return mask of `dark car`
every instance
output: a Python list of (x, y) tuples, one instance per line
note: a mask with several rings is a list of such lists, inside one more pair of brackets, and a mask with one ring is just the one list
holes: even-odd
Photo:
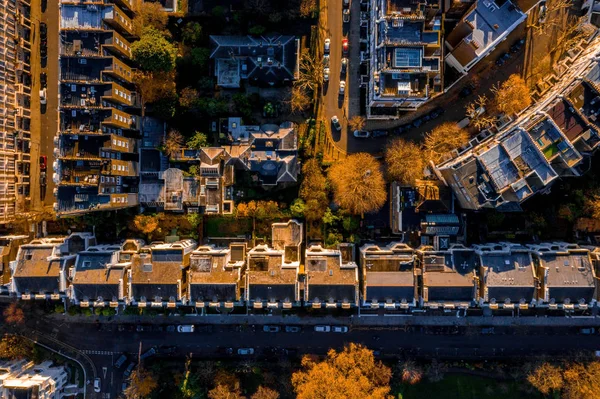
[(424, 122), (420, 119), (417, 119), (412, 122), (412, 126), (416, 127), (416, 128), (420, 127), (423, 123)]
[(124, 375), (127, 379), (130, 376), (133, 370), (136, 365), (136, 363), (134, 362), (130, 362), (124, 373)]
[(521, 50), (521, 49), (525, 43), (525, 39), (521, 39), (513, 44), (510, 48), (510, 52), (512, 53), (516, 53)]
[(501, 66), (510, 58), (510, 54), (505, 52), (496, 60), (496, 64), (497, 66)]
[(46, 171), (47, 169), (47, 157), (44, 155), (43, 155), (39, 157), (39, 161), (40, 171)]
[(285, 326), (285, 331), (291, 333), (297, 333), (301, 331), (301, 327), (299, 326)]
[(169, 332), (175, 332), (176, 328), (174, 325), (169, 325), (168, 327), (167, 325), (166, 331)]
[(432, 120), (437, 118), (442, 115), (445, 111), (442, 107), (438, 107), (431, 111), (429, 115)]
[(263, 325), (263, 331), (266, 332), (278, 332), (280, 331), (280, 327), (278, 326), (269, 325), (265, 325), (264, 327)]
[(124, 354), (122, 354), (117, 360), (114, 365), (115, 367), (115, 368), (119, 369), (124, 363), (127, 359), (126, 355)]
[(47, 86), (47, 74), (45, 72), (41, 72), (40, 75), (40, 84), (43, 88)]
[(399, 126), (393, 129), (393, 133), (398, 135), (403, 133), (407, 131), (408, 131), (409, 128), (407, 126), (403, 125), (401, 126)]
[(371, 137), (375, 138), (384, 137), (388, 136), (388, 131), (384, 130), (375, 130), (371, 132)]
[(41, 41), (46, 41), (47, 39), (47, 26), (45, 23), (41, 22), (40, 23), (39, 27), (40, 29), (40, 37)]
[(45, 45), (41, 45), (40, 48), (40, 55), (42, 58), (46, 58), (47, 56), (47, 46)]

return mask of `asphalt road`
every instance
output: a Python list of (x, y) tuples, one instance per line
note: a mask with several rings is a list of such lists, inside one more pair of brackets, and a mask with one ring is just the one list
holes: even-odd
[[(458, 359), (523, 358), (543, 355), (552, 356), (571, 356), (582, 351), (589, 354), (600, 348), (600, 335), (581, 335), (576, 327), (495, 327), (493, 332), (476, 327), (351, 327), (348, 333), (325, 333), (315, 332), (313, 326), (303, 325), (300, 333), (277, 332), (273, 333), (263, 332), (262, 326), (226, 325), (197, 326), (195, 333), (167, 332), (164, 325), (144, 325), (144, 331), (138, 331), (136, 325), (67, 323), (47, 321), (36, 322), (36, 328), (47, 333), (56, 339), (79, 349), (93, 361), (98, 376), (101, 380), (101, 392), (97, 394), (91, 393), (89, 397), (110, 399), (118, 396), (125, 378), (123, 372), (130, 360), (136, 360), (141, 347), (141, 354), (152, 347), (157, 347), (158, 356), (184, 357), (192, 353), (197, 358), (273, 358), (299, 356), (306, 353), (324, 355), (331, 348), (339, 349), (349, 342), (361, 343), (374, 350), (379, 357), (441, 358)], [(119, 370), (112, 366), (121, 353), (126, 353), (129, 359)], [(254, 348), (254, 356), (237, 356), (237, 348)], [(230, 347), (232, 354), (227, 352)]]

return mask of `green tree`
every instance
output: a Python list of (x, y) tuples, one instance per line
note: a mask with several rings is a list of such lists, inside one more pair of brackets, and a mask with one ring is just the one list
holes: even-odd
[(266, 29), (264, 26), (260, 25), (255, 25), (251, 27), (248, 32), (252, 35), (254, 35), (258, 36), (263, 34), (266, 30)]
[(143, 32), (139, 41), (134, 42), (131, 46), (132, 54), (134, 60), (144, 71), (159, 72), (167, 72), (174, 69), (177, 52), (176, 47), (166, 39), (162, 33), (151, 27), (147, 27)]
[(232, 102), (233, 107), (232, 112), (236, 114), (241, 115), (245, 118), (250, 118), (252, 114), (252, 104), (249, 97), (241, 93), (237, 93), (232, 96)]
[(305, 205), (304, 201), (300, 198), (296, 198), (292, 203), (290, 207), (290, 210), (293, 217), (304, 217)]
[(182, 40), (184, 44), (188, 45), (192, 45), (200, 41), (202, 37), (202, 27), (199, 23), (195, 22), (188, 22), (184, 27), (182, 31)]
[(192, 49), (188, 55), (190, 63), (195, 67), (202, 70), (206, 68), (208, 64), (210, 57), (210, 50), (206, 48), (198, 47)]
[(195, 149), (197, 150), (209, 146), (208, 140), (206, 134), (198, 131), (196, 131), (194, 135), (186, 143), (188, 148)]
[(226, 10), (225, 7), (221, 6), (216, 6), (212, 8), (211, 13), (213, 16), (218, 17), (224, 17), (225, 15)]
[(323, 216), (322, 219), (323, 223), (330, 226), (338, 222), (339, 221), (339, 217), (333, 213), (331, 209), (328, 207), (325, 211)]

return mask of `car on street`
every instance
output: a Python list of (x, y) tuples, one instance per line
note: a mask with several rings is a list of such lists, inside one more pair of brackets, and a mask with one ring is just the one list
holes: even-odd
[(166, 327), (166, 331), (169, 332), (173, 332), (177, 329), (176, 328), (174, 325), (170, 325)]
[(349, 43), (347, 38), (344, 38), (342, 41), (342, 51), (343, 57), (348, 57), (349, 49)]
[(393, 129), (393, 133), (397, 135), (399, 135), (409, 130), (410, 129), (406, 126), (404, 124)]
[(341, 80), (339, 86), (339, 94), (340, 96), (344, 96), (345, 92), (346, 82), (343, 80)]
[(155, 348), (151, 348), (151, 349), (147, 351), (140, 356), (140, 360), (143, 360), (156, 354), (157, 352)]
[(350, 9), (344, 9), (343, 12), (343, 22), (346, 23), (350, 22)]
[(420, 127), (423, 123), (423, 120), (421, 119), (417, 119), (412, 122), (412, 126), (414, 126), (416, 128)]
[(331, 326), (325, 325), (318, 325), (314, 327), (314, 331), (317, 332), (330, 332), (331, 330)]
[(332, 116), (331, 121), (334, 127), (337, 131), (341, 131), (342, 129), (340, 122), (337, 116), (333, 115), (335, 116)]
[(324, 67), (329, 67), (330, 65), (330, 56), (331, 55), (327, 54), (325, 55), (324, 55), (323, 59), (323, 63)]
[(40, 84), (42, 88), (45, 88), (47, 85), (47, 74), (45, 72), (41, 72), (40, 75)]
[(39, 157), (39, 161), (40, 171), (46, 171), (47, 169), (47, 157), (44, 155), (43, 155)]
[(119, 369), (124, 363), (127, 359), (126, 355), (125, 354), (121, 354), (121, 355), (116, 361), (114, 365), (115, 368)]
[(435, 119), (442, 115), (445, 111), (444, 108), (437, 106), (439, 107), (437, 107), (429, 113), (430, 119)]
[(373, 138), (386, 137), (388, 136), (388, 131), (384, 130), (375, 130), (371, 132), (371, 135)]
[(345, 8), (349, 8), (350, 4), (350, 0), (343, 0), (343, 7)]
[(94, 392), (99, 393), (101, 390), (101, 385), (100, 387), (101, 382), (100, 378), (96, 378), (94, 381)]
[(328, 37), (324, 42), (324, 52), (325, 54), (329, 54), (330, 50), (330, 45), (331, 41)]
[(370, 132), (366, 131), (359, 130), (355, 130), (352, 135), (356, 138), (361, 138), (366, 139), (370, 137)]
[(128, 384), (126, 381), (122, 383), (122, 386), (121, 389), (123, 393), (127, 388), (128, 386)]
[(46, 171), (42, 171), (41, 173), (40, 171), (40, 187), (45, 188), (47, 184), (47, 175)]
[(332, 329), (333, 332), (336, 333), (347, 333), (349, 330), (347, 326), (333, 326)]
[(510, 54), (505, 52), (496, 60), (496, 64), (497, 66), (501, 66), (510, 58)]
[(522, 48), (525, 43), (525, 39), (521, 39), (513, 44), (510, 48), (510, 52), (513, 53), (517, 53)]
[(47, 97), (46, 99), (47, 92), (46, 88), (43, 88), (43, 89), (39, 91), (40, 100), (40, 104), (44, 105), (47, 104)]
[(459, 97), (461, 98), (465, 98), (471, 95), (472, 94), (475, 87), (473, 83), (469, 82), (459, 93)]
[(40, 45), (40, 55), (42, 59), (46, 58), (47, 56), (47, 46), (46, 42), (41, 42)]
[(254, 353), (254, 349), (252, 348), (241, 348), (237, 350), (238, 355), (253, 355)]
[(495, 333), (494, 328), (495, 327), (485, 327), (481, 329), (481, 334), (486, 335), (493, 335)]
[(348, 60), (347, 58), (342, 58), (341, 60), (341, 64), (340, 79), (341, 79), (345, 80), (347, 72), (347, 68)]
[(285, 326), (285, 332), (292, 333), (297, 333), (301, 331), (301, 327), (297, 326)]
[(275, 333), (280, 331), (280, 327), (278, 326), (267, 325), (263, 326), (263, 331), (266, 332)]
[(580, 331), (581, 334), (586, 335), (591, 335), (595, 333), (595, 328), (581, 328)]
[(328, 82), (329, 80), (330, 69), (329, 67), (325, 67), (323, 73), (323, 78), (325, 82)]
[(47, 27), (46, 23), (42, 22), (41, 21), (39, 26), (40, 30), (40, 37), (41, 41), (46, 41), (47, 39)]
[(131, 374), (136, 365), (136, 363), (134, 362), (130, 362), (124, 373), (124, 376), (128, 378)]
[(177, 331), (181, 333), (190, 333), (194, 332), (195, 329), (194, 325), (181, 325), (177, 326)]

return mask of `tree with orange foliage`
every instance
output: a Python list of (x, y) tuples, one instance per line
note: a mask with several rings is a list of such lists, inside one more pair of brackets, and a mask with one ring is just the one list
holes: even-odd
[(385, 183), (379, 162), (371, 155), (367, 153), (357, 153), (348, 156), (334, 164), (329, 170), (329, 177), (333, 187), (334, 197), (335, 201), (343, 208), (355, 215), (361, 215), (361, 217), (366, 213), (377, 211), (385, 204), (387, 197)]
[(528, 382), (542, 393), (542, 394), (547, 395), (554, 391), (559, 392), (564, 385), (563, 372), (560, 367), (554, 365), (547, 362), (544, 362), (535, 368), (532, 373), (527, 376)]
[(175, 82), (175, 71), (165, 72), (158, 71), (154, 72), (145, 72), (138, 70), (133, 73), (133, 81), (136, 86), (137, 91), (141, 97), (143, 105), (156, 102), (162, 99), (174, 98), (177, 96)]
[(397, 181), (402, 184), (413, 185), (416, 180), (423, 177), (426, 164), (421, 147), (415, 143), (398, 138), (394, 140), (387, 146), (385, 154), (385, 160), (387, 171), (387, 176), (390, 181)]
[(292, 376), (292, 384), (297, 394), (297, 399), (316, 399), (320, 398), (343, 399), (391, 399), (389, 383), (391, 376), (391, 370), (379, 361), (375, 361), (372, 351), (359, 344), (351, 343), (340, 352), (333, 350), (329, 351), (326, 359), (320, 362), (315, 362), (310, 356), (304, 356), (302, 360), (302, 370), (295, 372)]
[(19, 336), (10, 334), (5, 334), (0, 341), (0, 359), (7, 359), (11, 360), (25, 358), (30, 358), (33, 353), (33, 344), (30, 342)]
[(164, 34), (170, 34), (167, 29), (168, 17), (167, 13), (163, 10), (162, 5), (158, 2), (145, 2), (137, 9), (135, 18), (133, 20), (133, 28), (136, 35), (141, 37), (144, 28), (151, 27)]
[(498, 110), (508, 115), (512, 115), (517, 113), (528, 107), (531, 103), (531, 98), (529, 89), (524, 80), (517, 74), (511, 74), (508, 79), (499, 86), (495, 86), (492, 90), (495, 94), (495, 103)]
[(170, 158), (174, 158), (178, 154), (179, 154), (181, 150), (184, 146), (184, 139), (182, 135), (179, 131), (175, 130), (170, 130), (165, 138), (163, 142), (164, 153)]
[(365, 118), (359, 115), (354, 115), (348, 122), (348, 126), (351, 131), (357, 130), (361, 130), (364, 128), (366, 123)]
[(208, 392), (208, 399), (244, 399), (240, 392), (239, 388), (232, 389), (226, 385), (220, 384)]
[(4, 319), (7, 324), (14, 324), (19, 325), (23, 324), (25, 319), (23, 311), (16, 303), (11, 303), (3, 312)]
[(158, 384), (154, 375), (150, 372), (144, 369), (140, 365), (135, 369), (133, 370), (129, 379), (130, 383), (126, 390), (124, 392), (125, 397), (128, 399), (141, 399), (147, 397), (157, 388)]
[(403, 382), (412, 385), (416, 384), (422, 380), (423, 376), (423, 369), (417, 365), (414, 361), (408, 360), (398, 364), (398, 370), (400, 374), (401, 378)]
[(459, 127), (457, 123), (450, 122), (446, 122), (439, 125), (426, 134), (424, 143), (427, 158), (435, 163), (439, 162), (443, 155), (466, 144), (469, 138), (468, 133), (463, 129)]
[(258, 390), (251, 396), (251, 399), (278, 399), (280, 395), (279, 394), (279, 393), (269, 388), (263, 386), (259, 386)]
[(133, 223), (135, 228), (141, 233), (147, 236), (150, 241), (153, 234), (159, 227), (159, 221), (157, 216), (153, 215), (144, 215), (140, 214), (135, 216)]

